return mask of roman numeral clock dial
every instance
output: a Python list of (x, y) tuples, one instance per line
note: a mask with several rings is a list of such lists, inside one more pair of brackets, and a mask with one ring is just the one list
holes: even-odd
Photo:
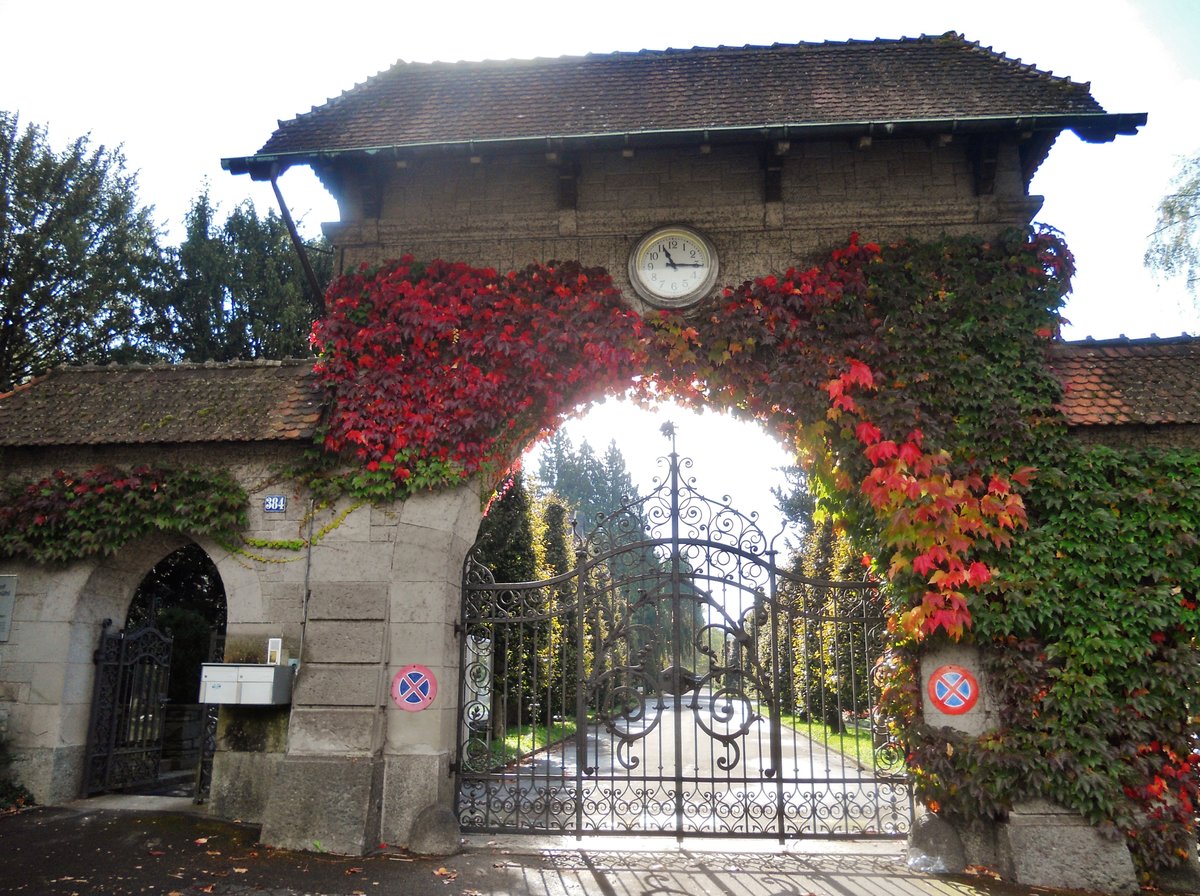
[(634, 248), (629, 258), (629, 275), (631, 283), (638, 295), (655, 307), (679, 309), (693, 306), (706, 296), (715, 284), (718, 272), (718, 258), (711, 241), (697, 231), (688, 227), (674, 225), (656, 229), (642, 237)]

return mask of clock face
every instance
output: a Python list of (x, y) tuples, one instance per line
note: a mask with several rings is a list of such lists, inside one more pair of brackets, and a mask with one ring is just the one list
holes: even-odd
[(718, 271), (717, 255), (710, 241), (699, 233), (687, 227), (670, 226), (657, 229), (643, 237), (634, 248), (629, 260), (629, 275), (636, 292), (649, 303), (658, 307), (679, 308), (693, 305), (706, 295), (715, 283)]

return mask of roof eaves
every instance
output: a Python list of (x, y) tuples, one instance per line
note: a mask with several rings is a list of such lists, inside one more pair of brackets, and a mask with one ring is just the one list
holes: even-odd
[(1122, 135), (1131, 135), (1147, 123), (1147, 113), (1040, 113), (1016, 115), (939, 117), (914, 119), (768, 123), (748, 125), (542, 135), (404, 143), (373, 146), (307, 150), (222, 158), (222, 168), (234, 174), (250, 174), (254, 180), (266, 179), (296, 164), (321, 165), (348, 158), (398, 158), (426, 154), (473, 154), (480, 151), (530, 151), (537, 147), (560, 151), (586, 147), (667, 145), (694, 142), (733, 142), (870, 136), (875, 137), (954, 133), (968, 134), (1001, 131), (1072, 131), (1087, 142), (1109, 142)]

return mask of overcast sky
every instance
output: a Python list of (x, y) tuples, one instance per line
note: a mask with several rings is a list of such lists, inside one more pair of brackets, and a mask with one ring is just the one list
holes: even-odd
[[(1083, 144), (1071, 134), (1062, 135), (1031, 187), (1047, 199), (1039, 218), (1063, 231), (1077, 258), (1079, 272), (1068, 308), (1068, 338), (1163, 335), (1200, 332), (1200, 316), (1180, 284), (1158, 285), (1140, 263), (1157, 205), (1179, 156), (1200, 151), (1200, 4), (1192, 0), (1158, 0), (1005, 4), (858, 0), (852, 3), (760, 2), (753, 0), (659, 4), (630, 0), (569, 4), (558, 2), (275, 2), (213, 0), (203, 3), (75, 2), (0, 0), (0, 31), (6, 35), (0, 62), (0, 107), (47, 127), (56, 148), (84, 132), (109, 147), (120, 144), (141, 185), (141, 197), (177, 241), (186, 209), (205, 184), (225, 211), (249, 197), (264, 211), (275, 204), (269, 186), (223, 172), (220, 158), (252, 154), (267, 140), (279, 119), (289, 119), (399, 61), (521, 58), (703, 46), (915, 36), (955, 30), (995, 50), (1074, 80), (1091, 82), (1092, 94), (1109, 112), (1148, 112), (1149, 123), (1138, 135), (1099, 145)], [(304, 168), (281, 178), (283, 196), (311, 233), (337, 209)], [(589, 439), (602, 448), (614, 424), (597, 423)], [(682, 426), (681, 444), (702, 442)], [(629, 432), (627, 415), (616, 428)]]

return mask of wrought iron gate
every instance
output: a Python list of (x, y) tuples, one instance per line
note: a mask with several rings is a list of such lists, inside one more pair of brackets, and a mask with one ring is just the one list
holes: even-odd
[(84, 796), (139, 786), (157, 781), (162, 751), (164, 714), (171, 659), (172, 638), (150, 624), (132, 632), (110, 630), (113, 621), (106, 619), (102, 624), (100, 643), (95, 653), (95, 682), (83, 786)]
[(464, 830), (485, 832), (618, 833), (779, 838), (907, 835), (912, 818), (912, 799), (900, 757), (875, 715), (874, 675), (884, 623), (878, 592), (868, 583), (815, 581), (796, 577), (775, 565), (776, 553), (754, 517), (702, 496), (681, 473), (689, 465), (671, 451), (667, 475), (649, 496), (604, 517), (586, 538), (578, 538), (575, 569), (537, 583), (497, 583), (474, 553), (467, 558), (460, 629), (462, 648), (461, 720), (456, 764), (458, 817)]
[[(220, 704), (201, 704), (203, 717), (199, 760), (197, 764), (193, 799), (196, 804), (201, 804), (207, 801), (211, 794), (213, 763), (216, 750), (216, 737), (218, 728)], [(226, 636), (223, 629), (214, 629), (210, 634), (207, 662), (218, 663), (224, 660)]]

